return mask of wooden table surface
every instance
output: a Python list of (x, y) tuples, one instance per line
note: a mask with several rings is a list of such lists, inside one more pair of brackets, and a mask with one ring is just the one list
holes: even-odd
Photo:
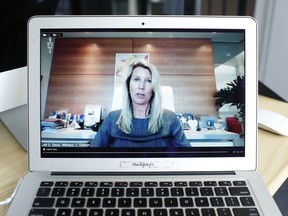
[[(288, 177), (288, 137), (278, 135), (259, 129), (258, 132), (258, 172), (263, 178), (268, 187), (269, 191), (273, 195)], [(262, 96), (259, 96), (259, 108), (269, 109), (270, 110), (275, 111), (283, 115), (288, 117), (288, 103), (283, 102)]]
[[(263, 178), (271, 194), (273, 195), (285, 180), (288, 176), (288, 137), (281, 136), (259, 129), (258, 145), (258, 161), (259, 159), (258, 172)], [(27, 152), (19, 145), (17, 141), (0, 120), (0, 199), (1, 201), (10, 196), (19, 179), (28, 173), (28, 167)], [(288, 103), (286, 103), (262, 96), (259, 96), (259, 108), (265, 108), (276, 111), (288, 117)], [(0, 206), (0, 216), (5, 216), (9, 206)]]
[[(20, 178), (24, 176), (24, 175), (28, 173), (28, 163), (27, 152), (24, 150), (13, 136), (3, 124), (0, 120), (0, 200), (2, 201), (10, 196), (13, 191), (15, 186)], [(0, 215), (5, 216), (9, 206), (0, 206)]]

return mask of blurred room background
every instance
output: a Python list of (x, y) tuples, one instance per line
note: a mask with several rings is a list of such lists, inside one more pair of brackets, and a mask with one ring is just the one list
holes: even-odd
[(85, 15), (89, 14), (108, 15), (179, 15), (241, 15), (239, 16), (245, 15), (252, 16), (254, 12), (255, 0), (184, 0), (96, 0), (59, 0), (57, 11), (56, 14), (80, 14)]

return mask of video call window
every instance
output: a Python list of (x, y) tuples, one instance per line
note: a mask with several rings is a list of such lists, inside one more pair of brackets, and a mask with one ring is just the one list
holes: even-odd
[[(200, 156), (216, 157), (227, 156), (244, 156), (245, 116), (244, 90), (245, 76), (244, 66), (245, 52), (245, 32), (240, 30), (227, 32), (222, 30), (174, 32), (164, 31), (160, 32), (146, 31), (141, 32), (125, 31), (78, 31), (72, 32), (43, 30), (41, 34), (41, 89), (41, 135), (42, 157), (106, 157), (113, 155), (122, 157), (127, 155), (132, 157), (144, 155), (154, 157), (169, 156), (173, 157)], [(92, 146), (93, 141), (101, 129), (106, 118), (111, 119), (110, 113), (123, 108), (123, 86), (129, 65), (136, 62), (147, 62), (153, 64), (157, 70), (161, 86), (158, 90), (162, 98), (162, 107), (171, 112), (168, 116), (173, 115), (173, 132), (179, 124), (181, 131), (178, 135), (183, 133), (189, 144), (163, 146), (154, 144), (143, 146), (136, 144), (139, 140), (131, 138), (135, 145), (125, 146), (118, 145)], [(149, 124), (151, 117), (150, 111), (145, 122)], [(137, 127), (144, 128), (141, 122)], [(162, 125), (168, 124), (166, 119)], [(165, 139), (170, 139), (170, 137), (165, 135)], [(114, 116), (115, 124), (118, 119)], [(233, 94), (237, 89), (237, 95)]]

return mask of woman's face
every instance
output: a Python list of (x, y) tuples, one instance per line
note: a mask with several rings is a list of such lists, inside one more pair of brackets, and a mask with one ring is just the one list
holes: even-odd
[(132, 100), (133, 105), (148, 105), (150, 101), (151, 97), (153, 93), (152, 81), (152, 77), (150, 72), (148, 69), (141, 67), (136, 67), (132, 73), (132, 74), (129, 85), (131, 98)]

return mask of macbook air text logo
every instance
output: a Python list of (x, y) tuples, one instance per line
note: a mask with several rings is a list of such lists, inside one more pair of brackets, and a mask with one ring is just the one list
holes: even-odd
[(155, 164), (153, 163), (148, 163), (142, 162), (136, 163), (138, 162), (133, 162), (132, 165), (134, 167), (139, 167), (143, 168), (148, 167), (150, 168), (155, 166)]
[(173, 163), (169, 161), (164, 161), (166, 162), (160, 161), (145, 162), (141, 161), (121, 161), (120, 164), (120, 168), (139, 168), (143, 169), (148, 168), (148, 169), (155, 168), (171, 168), (173, 165)]

